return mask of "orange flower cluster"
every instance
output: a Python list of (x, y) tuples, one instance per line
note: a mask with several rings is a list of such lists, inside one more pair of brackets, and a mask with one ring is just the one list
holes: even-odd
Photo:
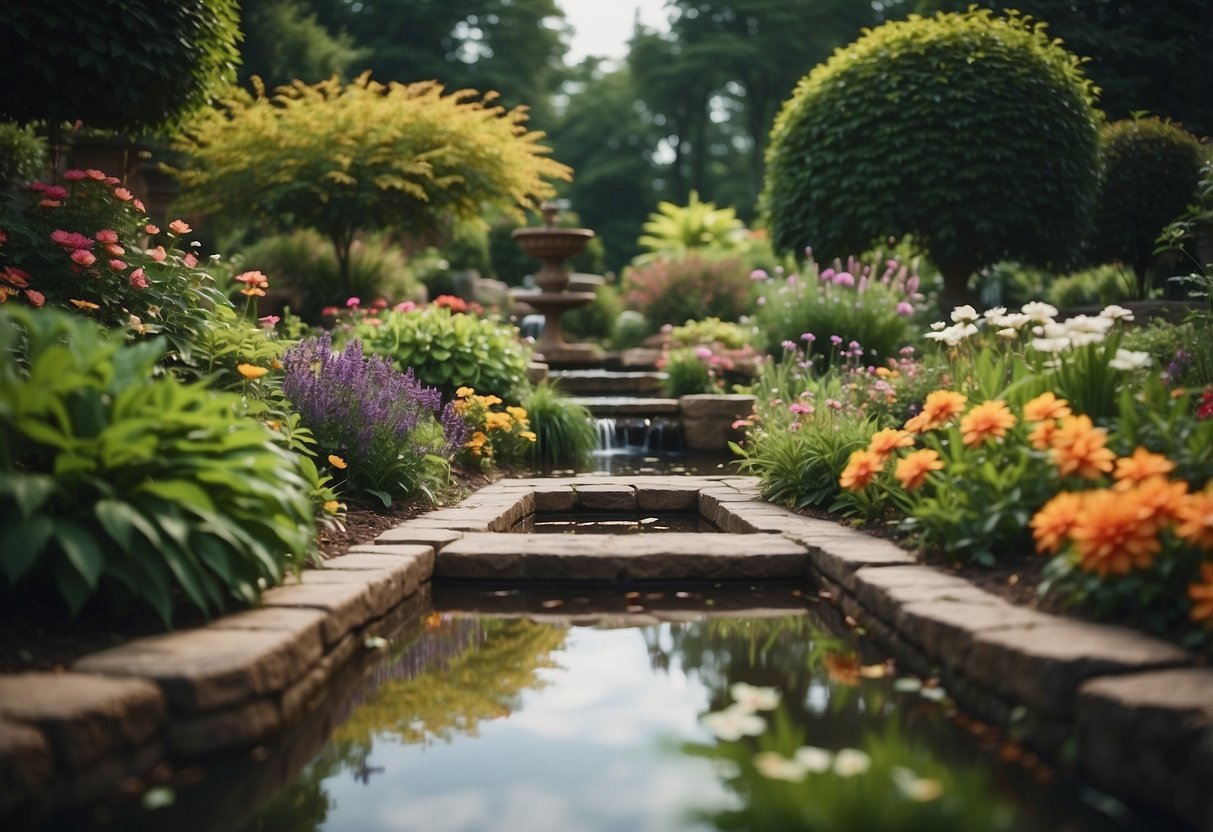
[(921, 412), (906, 422), (905, 430), (918, 434), (944, 426), (963, 412), (967, 399), (963, 394), (954, 391), (938, 390), (927, 395)]
[(963, 443), (967, 446), (979, 445), (991, 439), (1000, 439), (1005, 438), (1007, 431), (1016, 424), (1016, 419), (1002, 400), (990, 400), (973, 407), (962, 419), (960, 425)]
[(261, 271), (248, 271), (237, 275), (232, 280), (244, 284), (245, 288), (241, 289), (240, 293), (249, 297), (264, 297), (269, 286), (268, 279)]

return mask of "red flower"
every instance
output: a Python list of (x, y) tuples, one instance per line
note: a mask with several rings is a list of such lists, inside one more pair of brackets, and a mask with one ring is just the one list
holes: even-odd
[(1213, 418), (1213, 385), (1204, 391), (1202, 399), (1197, 412), (1198, 419), (1205, 420)]
[(64, 172), (63, 177), (64, 181), (76, 182), (87, 178), (87, 175), (85, 171), (80, 169), (71, 169)]
[(28, 300), (31, 305), (35, 307), (42, 307), (45, 302), (45, 296), (41, 293), (32, 289), (26, 289), (25, 292)]

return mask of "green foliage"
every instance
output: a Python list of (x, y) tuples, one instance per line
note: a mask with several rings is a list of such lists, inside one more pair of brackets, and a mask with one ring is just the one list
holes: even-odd
[(750, 301), (753, 291), (749, 274), (739, 259), (731, 257), (712, 259), (694, 253), (679, 259), (660, 259), (630, 268), (624, 275), (623, 286), (628, 307), (642, 313), (653, 328), (667, 323), (679, 325), (687, 321), (713, 317), (734, 322), (750, 310)]
[(21, 186), (40, 177), (46, 167), (48, 154), (45, 141), (38, 137), (32, 127), (6, 122), (0, 122), (0, 192)]
[(714, 203), (701, 201), (697, 191), (691, 190), (688, 205), (682, 206), (666, 201), (660, 202), (643, 227), (644, 233), (637, 242), (647, 252), (636, 259), (637, 264), (659, 259), (678, 259), (693, 251), (702, 251), (715, 254), (732, 253), (739, 245), (745, 233), (745, 226), (737, 217), (734, 208), (718, 208)]
[(238, 262), (244, 267), (261, 271), (272, 279), (276, 296), (286, 299), (295, 312), (307, 321), (319, 322), (326, 306), (343, 306), (350, 296), (358, 297), (368, 303), (380, 298), (392, 301), (421, 299), (424, 292), (411, 262), (400, 248), (384, 234), (363, 235), (351, 245), (348, 286), (343, 283), (332, 247), (315, 231), (303, 229), (291, 233), (264, 237), (238, 252)]
[(776, 120), (768, 150), (765, 199), (775, 247), (794, 251), (808, 244), (827, 258), (863, 249), (882, 236), (912, 233), (924, 244), (945, 277), (945, 290), (954, 298), (964, 294), (968, 276), (980, 266), (1010, 258), (1047, 266), (1073, 259), (1090, 223), (1098, 179), (1096, 114), (1092, 85), (1082, 74), (1079, 60), (1049, 40), (1043, 30), (1014, 15), (1004, 20), (985, 10), (889, 23), (872, 30), (805, 76)]
[(688, 395), (719, 392), (715, 374), (707, 360), (711, 351), (701, 347), (708, 355), (701, 354), (695, 349), (684, 348), (671, 351), (664, 356), (660, 366), (667, 376), (661, 383), (665, 395), (672, 398)]
[(702, 345), (715, 345), (734, 350), (753, 345), (757, 335), (753, 329), (711, 317), (700, 321), (690, 320), (683, 325), (674, 328), (668, 335), (670, 343), (688, 347)]
[(593, 416), (588, 410), (545, 380), (536, 386), (523, 397), (522, 404), (528, 415), (531, 428), (538, 438), (533, 446), (532, 461), (541, 464), (560, 464), (578, 466), (586, 463), (595, 447), (597, 439)]
[(596, 288), (594, 301), (588, 305), (572, 309), (561, 317), (561, 325), (567, 336), (575, 340), (608, 342), (613, 335), (617, 318), (623, 310), (623, 300), (618, 288), (607, 283)]
[(241, 56), (240, 80), (243, 85), (255, 74), (268, 86), (273, 87), (297, 80), (312, 83), (337, 75), (345, 75), (348, 70), (368, 57), (368, 50), (356, 48), (352, 38), (345, 32), (330, 32), (318, 19), (311, 3), (300, 0), (259, 0), (243, 3), (241, 10), (241, 28), (244, 34)]
[(54, 125), (82, 119), (89, 128), (129, 132), (168, 130), (182, 124), (235, 79), (239, 37), (237, 0), (184, 0), (168, 3), (145, 0), (97, 3), (92, 0), (65, 0), (51, 4), (25, 0), (11, 0), (0, 10), (0, 51), (23, 58), (6, 66), (5, 94), (0, 109), (5, 116), (20, 122), (44, 121)]
[(401, 370), (412, 368), (417, 378), (426, 384), (438, 387), (449, 397), (458, 387), (465, 386), (511, 399), (524, 387), (526, 370), (530, 355), (528, 347), (520, 340), (518, 330), (511, 325), (466, 314), (453, 313), (448, 309), (431, 305), (422, 309), (403, 312), (388, 310), (379, 317), (380, 323), (372, 324), (363, 321), (355, 325), (352, 335), (361, 339), (366, 350), (389, 358)]
[(1107, 264), (1089, 269), (1055, 277), (1048, 284), (1044, 294), (1045, 301), (1060, 308), (1069, 308), (1091, 305), (1103, 306), (1131, 299), (1134, 293), (1134, 277), (1117, 264)]
[(1099, 133), (1104, 172), (1095, 225), (1094, 252), (1099, 262), (1119, 260), (1128, 264), (1136, 271), (1139, 296), (1144, 296), (1149, 284), (1149, 271), (1154, 256), (1155, 240), (1167, 224), (1181, 214), (1196, 195), (1205, 150), (1194, 136), (1178, 126), (1157, 118), (1138, 118), (1106, 124)]
[(260, 85), (252, 92), (236, 90), (209, 116), (198, 121), (176, 145), (190, 160), (177, 174), (185, 189), (182, 204), (197, 211), (316, 229), (332, 241), (342, 279), (349, 281), (350, 250), (359, 229), (385, 229), (419, 235), (438, 231), (445, 221), (477, 217), (488, 204), (522, 217), (520, 206), (533, 205), (555, 193), (548, 180), (568, 178), (568, 168), (548, 158), (537, 133), (527, 131), (525, 110), (506, 110), (466, 90), (446, 95), (435, 82), (380, 84), (365, 74), (346, 86), (334, 80), (278, 88), (271, 97)]
[(300, 565), (315, 542), (310, 491), (315, 482), (304, 473), (298, 455), (279, 445), (273, 432), (256, 421), (239, 416), (240, 396), (154, 374), (162, 343), (151, 341), (124, 348), (122, 339), (68, 313), (14, 308), (0, 314), (0, 395), (0, 509), (7, 519), (0, 537), (1, 566), (10, 592), (57, 592), (73, 615), (96, 597), (120, 610), (143, 603), (153, 608), (167, 626), (182, 601), (208, 614), (255, 601), (264, 586), (279, 583), (288, 569)]
[(1163, 368), (1162, 380), (1172, 388), (1199, 388), (1213, 383), (1213, 315), (1203, 313), (1192, 316), (1177, 325), (1165, 320), (1153, 320), (1149, 324), (1127, 331), (1124, 335), (1122, 343), (1125, 349), (1147, 352), (1151, 357), (1153, 366)]

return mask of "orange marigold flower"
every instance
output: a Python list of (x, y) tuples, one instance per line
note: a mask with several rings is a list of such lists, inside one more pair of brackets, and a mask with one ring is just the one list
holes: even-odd
[(1063, 418), (1073, 414), (1066, 400), (1057, 398), (1053, 392), (1047, 391), (1030, 401), (1023, 407), (1023, 420), (1030, 422), (1038, 422)]
[(1105, 489), (1088, 493), (1082, 509), (1070, 533), (1081, 567), (1087, 571), (1096, 573), (1102, 578), (1111, 574), (1125, 576), (1134, 568), (1147, 568), (1162, 547), (1152, 523), (1141, 521), (1139, 503), (1133, 492), (1117, 492)]
[(1075, 525), (1082, 510), (1085, 497), (1085, 492), (1060, 492), (1051, 499), (1035, 514), (1030, 522), (1038, 554), (1055, 553), (1061, 550)]
[(475, 391), (472, 387), (462, 386), (456, 390), (456, 397), (462, 399), (468, 398), (473, 395)]
[(906, 431), (889, 428), (877, 431), (871, 438), (867, 450), (879, 457), (882, 461), (897, 449), (911, 446), (915, 443), (913, 436)]
[(1095, 428), (1087, 415), (1065, 417), (1052, 437), (1052, 459), (1063, 476), (1075, 475), (1092, 480), (1098, 479), (1101, 475), (1112, 471), (1116, 454), (1105, 447), (1106, 431), (1101, 428)]
[(1028, 440), (1032, 447), (1038, 450), (1048, 450), (1052, 445), (1053, 437), (1057, 429), (1057, 425), (1055, 421), (1050, 420), (1039, 423), (1029, 434)]
[(1189, 544), (1205, 550), (1213, 550), (1213, 485), (1209, 485), (1202, 491), (1189, 495), (1182, 505), (1178, 507), (1175, 534)]
[(927, 430), (944, 426), (953, 418), (963, 412), (967, 399), (964, 395), (958, 392), (946, 390), (938, 390), (928, 394), (923, 405), (922, 413), (927, 415)]
[(923, 433), (929, 429), (929, 415), (925, 413), (919, 413), (906, 421), (903, 427), (903, 429), (910, 433), (917, 434)]
[(335, 454), (329, 454), (327, 457), (328, 462), (335, 468), (340, 469), (347, 469), (347, 462), (341, 457)]
[(269, 369), (246, 363), (237, 364), (237, 371), (245, 378), (249, 380), (254, 380), (258, 379), (267, 373)]
[(1213, 626), (1213, 564), (1207, 563), (1201, 563), (1201, 579), (1199, 583), (1189, 584), (1188, 595), (1193, 604), (1189, 617), (1194, 621), (1202, 622), (1207, 626)]
[(1155, 476), (1167, 476), (1175, 469), (1175, 464), (1161, 454), (1152, 453), (1139, 445), (1131, 456), (1118, 459), (1115, 464), (1114, 478), (1117, 482), (1114, 488), (1118, 490), (1126, 490), (1138, 483)]
[(100, 308), (98, 304), (86, 300), (70, 299), (70, 302), (79, 309), (88, 310), (95, 310)]
[(1016, 419), (1002, 400), (990, 400), (975, 406), (962, 419), (960, 425), (963, 442), (966, 446), (979, 445), (993, 438), (1004, 438), (1008, 429), (1016, 425)]
[(1188, 485), (1186, 481), (1171, 481), (1164, 477), (1156, 475), (1145, 480), (1128, 489), (1118, 491), (1137, 501), (1139, 521), (1152, 525), (1156, 531), (1169, 523), (1178, 519), (1180, 510), (1187, 503)]
[(859, 449), (852, 453), (845, 468), (840, 477), (840, 486), (846, 490), (859, 491), (866, 487), (883, 468), (884, 464), (884, 459), (865, 449)]
[(935, 450), (927, 448), (912, 452), (897, 462), (894, 473), (895, 477), (905, 489), (911, 491), (921, 487), (930, 472), (944, 469), (944, 464)]

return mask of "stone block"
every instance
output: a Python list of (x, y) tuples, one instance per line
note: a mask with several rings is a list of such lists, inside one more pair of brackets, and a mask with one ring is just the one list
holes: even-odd
[(855, 571), (864, 566), (912, 565), (916, 563), (914, 556), (891, 542), (858, 532), (846, 534), (844, 529), (842, 534), (832, 537), (803, 538), (798, 536), (794, 537), (809, 549), (815, 568), (849, 590), (853, 590)]
[[(1182, 649), (1129, 629), (1052, 617), (1035, 626), (977, 633), (973, 639), (962, 669), (963, 674), (986, 687), (1035, 709), (1062, 714), (1071, 713), (1077, 689), (1085, 680), (1098, 676), (1169, 667), (1187, 663), (1191, 657)], [(1213, 687), (1207, 692), (1213, 704)]]
[(984, 602), (989, 596), (965, 579), (930, 567), (914, 565), (907, 566), (892, 565), (875, 567), (864, 566), (854, 572), (851, 591), (865, 610), (886, 622), (894, 621), (899, 611), (905, 604), (934, 601), (953, 601), (967, 599)]
[(755, 397), (740, 395), (704, 395), (683, 396), (679, 399), (685, 446), (691, 450), (727, 451), (729, 441), (740, 442), (744, 437), (744, 431), (731, 427), (737, 420), (748, 418), (753, 412)]
[(79, 771), (107, 756), (123, 755), (152, 739), (162, 726), (165, 715), (165, 700), (156, 685), (137, 679), (114, 679), (80, 673), (24, 673), (0, 676), (0, 719), (37, 726), (49, 742), (58, 769), (71, 772)]
[(891, 622), (900, 636), (917, 645), (925, 654), (945, 667), (954, 670), (960, 668), (975, 636), (984, 631), (1036, 625), (1049, 621), (1051, 617), (1025, 608), (1013, 606), (992, 595), (982, 593), (976, 597), (969, 595), (954, 600), (950, 598), (904, 604)]
[(601, 485), (580, 485), (575, 488), (575, 499), (577, 508), (590, 510), (631, 512), (636, 510), (637, 501), (635, 488), (631, 486)]
[(262, 607), (299, 607), (321, 609), (327, 613), (322, 625), (322, 636), (325, 645), (332, 645), (348, 632), (374, 617), (374, 604), (369, 591), (364, 584), (323, 584), (318, 583), (298, 584), (276, 588), (262, 594)]
[(636, 504), (637, 510), (644, 512), (698, 511), (698, 488), (679, 488), (666, 486), (652, 487), (645, 485), (638, 485), (635, 490)]
[(405, 597), (405, 577), (406, 569), (402, 567), (394, 569), (364, 570), (325, 569), (305, 570), (301, 586), (331, 585), (348, 586), (364, 586), (369, 596), (369, 614), (367, 620), (380, 616)]
[(547, 512), (551, 513), (572, 511), (576, 505), (576, 494), (572, 486), (546, 488), (537, 487), (533, 494), (536, 512)]
[(253, 745), (279, 731), (283, 724), (278, 704), (270, 697), (248, 701), (234, 707), (195, 716), (175, 718), (169, 723), (167, 738), (171, 753), (186, 757), (193, 757), (217, 751), (228, 751)]
[(11, 819), (36, 815), (45, 807), (50, 794), (53, 766), (50, 746), (41, 732), (29, 725), (0, 720), (0, 818)]
[(407, 545), (411, 544), (424, 545), (432, 548), (436, 551), (448, 544), (457, 540), (462, 536), (461, 532), (448, 529), (410, 527), (406, 525), (402, 525), (384, 532), (372, 542), (377, 545), (385, 545), (394, 544)]

